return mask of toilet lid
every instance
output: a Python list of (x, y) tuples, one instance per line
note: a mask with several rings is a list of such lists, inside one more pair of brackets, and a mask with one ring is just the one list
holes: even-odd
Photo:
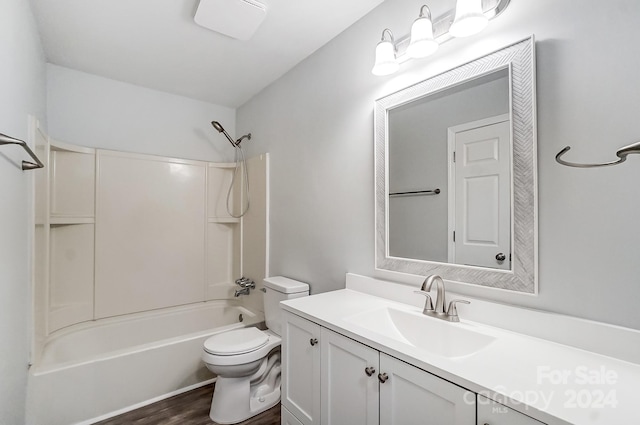
[(224, 355), (232, 355), (245, 353), (256, 350), (267, 344), (269, 338), (267, 334), (254, 327), (248, 327), (214, 335), (207, 339), (204, 344), (204, 349), (211, 354)]

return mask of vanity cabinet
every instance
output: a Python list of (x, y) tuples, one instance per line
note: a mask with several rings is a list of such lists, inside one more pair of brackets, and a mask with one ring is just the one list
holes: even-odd
[(388, 355), (380, 352), (380, 371), (388, 375), (388, 380), (380, 386), (380, 425), (462, 425), (475, 424), (476, 414), (476, 398), (474, 393)]
[(477, 401), (478, 405), (477, 410), (477, 425), (545, 425), (545, 424), (532, 418), (491, 400), (481, 395), (477, 395)]
[(321, 362), (321, 378), (320, 383), (321, 405), (321, 425), (338, 425), (342, 424), (357, 425), (377, 425), (379, 421), (379, 351), (322, 327), (320, 340)]
[(319, 424), (326, 425), (414, 425), (472, 425), (476, 423), (475, 394), (395, 358), (291, 313), (284, 312), (283, 329), (283, 425), (296, 422), (284, 418), (291, 414), (303, 425)]
[[(321, 356), (319, 343), (321, 330), (319, 325), (283, 311), (282, 346), (282, 362), (284, 366), (282, 373), (282, 405), (304, 425), (320, 425), (320, 400)], [(282, 424), (285, 425), (284, 418)]]

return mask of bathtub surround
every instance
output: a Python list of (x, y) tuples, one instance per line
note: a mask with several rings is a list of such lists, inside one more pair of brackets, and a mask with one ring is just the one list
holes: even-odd
[[(30, 255), (31, 245), (29, 241), (31, 237), (29, 218), (32, 210), (32, 196), (33, 172), (24, 172), (19, 168), (25, 154), (20, 147), (4, 147), (0, 154), (0, 338), (3, 342), (0, 350), (0, 423), (11, 425), (24, 423), (30, 328), (29, 313), (31, 309), (30, 292), (31, 270)], [(45, 59), (29, 2), (21, 0), (3, 0), (0, 5), (0, 132), (25, 140), (34, 148), (28, 132), (29, 115), (36, 116), (46, 126)]]
[[(196, 161), (83, 147), (52, 141), (39, 131), (38, 148), (49, 167), (36, 186), (36, 238), (35, 337), (27, 403), (28, 424), (65, 424), (85, 420), (191, 386), (203, 385), (212, 378), (200, 360), (200, 348), (205, 338), (230, 326), (240, 327), (262, 321), (262, 292), (257, 291), (239, 298), (234, 296), (234, 280), (243, 273), (255, 280), (260, 288), (266, 274), (268, 193), (267, 188), (268, 155), (264, 154), (246, 161), (256, 184), (253, 190), (252, 214), (239, 219), (229, 216), (226, 210), (226, 194), (235, 164)], [(233, 205), (241, 204), (243, 195), (236, 189), (230, 199)], [(170, 373), (156, 375), (162, 364), (175, 364)], [(136, 386), (112, 377), (136, 376)], [(260, 306), (253, 311), (241, 308), (243, 304)], [(194, 312), (185, 320), (181, 309)], [(78, 400), (83, 400), (81, 408), (75, 408)], [(219, 313), (206, 315), (209, 308)]]
[[(555, 162), (554, 155), (567, 144), (582, 152), (581, 161), (595, 162), (640, 137), (640, 124), (637, 119), (640, 97), (637, 72), (640, 62), (633, 40), (640, 38), (636, 17), (640, 15), (640, 3), (630, 0), (618, 0), (603, 7), (601, 2), (587, 0), (577, 9), (571, 3), (547, 0), (511, 2), (507, 10), (481, 33), (470, 39), (455, 39), (441, 46), (436, 56), (407, 63), (393, 77), (376, 77), (369, 73), (374, 60), (370, 41), (379, 38), (381, 27), (404, 29), (416, 6), (408, 0), (388, 0), (238, 109), (237, 132), (251, 131), (263, 135), (265, 143), (249, 146), (250, 152), (269, 151), (272, 156), (271, 272), (310, 282), (315, 293), (343, 288), (345, 271), (417, 285), (425, 278), (376, 271), (374, 267), (374, 234), (373, 103), (377, 99), (534, 34), (536, 39), (538, 138), (539, 296), (519, 295), (510, 292), (450, 284), (452, 292), (639, 329), (640, 321), (635, 301), (640, 297), (640, 265), (636, 255), (640, 232), (636, 224), (640, 205), (635, 183), (640, 177), (638, 158), (632, 157), (622, 166), (585, 170), (563, 167)], [(592, 31), (604, 25), (612, 27), (611, 31)]]

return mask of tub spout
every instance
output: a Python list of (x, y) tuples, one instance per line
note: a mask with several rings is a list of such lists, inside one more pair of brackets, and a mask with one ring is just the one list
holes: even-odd
[(243, 287), (245, 288), (237, 289), (235, 290), (234, 297), (238, 297), (241, 295), (249, 295), (250, 293), (250, 288), (248, 287)]

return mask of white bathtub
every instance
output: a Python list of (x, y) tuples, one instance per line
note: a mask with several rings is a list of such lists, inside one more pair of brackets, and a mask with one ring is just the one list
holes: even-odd
[[(261, 322), (264, 317), (228, 301), (214, 301), (200, 304), (101, 320), (78, 325), (56, 332), (45, 345), (38, 362), (30, 369), (27, 405), (27, 425), (66, 425), (84, 423), (135, 407), (209, 382), (213, 377), (201, 361), (201, 353), (204, 340), (213, 334)], [(238, 321), (241, 314), (244, 322)]]

